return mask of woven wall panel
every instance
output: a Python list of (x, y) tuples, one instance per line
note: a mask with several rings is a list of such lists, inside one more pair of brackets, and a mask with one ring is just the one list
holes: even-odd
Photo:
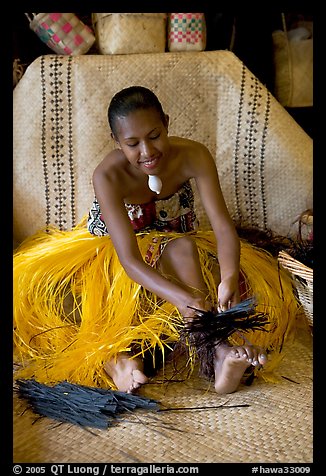
[[(216, 159), (222, 187), (230, 213), (236, 221), (287, 235), (296, 232), (293, 223), (304, 210), (312, 208), (312, 140), (258, 80), (233, 53), (226, 51), (164, 53), (133, 55), (86, 55), (70, 57), (48, 55), (38, 58), (27, 69), (14, 91), (13, 111), (14, 116), (14, 234), (18, 242), (40, 228), (53, 224), (62, 229), (70, 229), (87, 213), (94, 196), (91, 180), (93, 170), (113, 146), (107, 121), (107, 107), (112, 96), (121, 88), (137, 84), (149, 87), (157, 94), (170, 118), (170, 134), (184, 136), (204, 143)], [(206, 216), (200, 206), (196, 192), (197, 211), (203, 228), (209, 227)]]

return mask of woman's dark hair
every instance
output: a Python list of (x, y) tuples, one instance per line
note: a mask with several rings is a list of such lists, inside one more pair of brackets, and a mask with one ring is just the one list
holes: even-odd
[(116, 119), (119, 118), (125, 117), (130, 113), (136, 110), (154, 108), (159, 113), (163, 123), (167, 122), (166, 121), (165, 115), (161, 104), (157, 97), (150, 89), (140, 86), (131, 86), (123, 89), (114, 95), (108, 108), (108, 119), (111, 130), (114, 136), (116, 137)]

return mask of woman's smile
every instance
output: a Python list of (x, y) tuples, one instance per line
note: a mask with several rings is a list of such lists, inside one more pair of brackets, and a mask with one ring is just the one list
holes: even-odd
[(160, 158), (158, 157), (154, 157), (156, 158), (143, 159), (139, 160), (139, 163), (145, 168), (150, 171), (152, 171), (157, 168), (158, 164), (159, 164)]

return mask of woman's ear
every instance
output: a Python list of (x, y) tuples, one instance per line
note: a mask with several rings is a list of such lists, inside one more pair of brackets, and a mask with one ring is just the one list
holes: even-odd
[(113, 139), (117, 147), (117, 148), (121, 149), (120, 143), (118, 141), (112, 132), (111, 131), (111, 135), (110, 133), (112, 139)]
[(168, 131), (169, 121), (169, 115), (167, 114), (165, 114), (165, 126)]

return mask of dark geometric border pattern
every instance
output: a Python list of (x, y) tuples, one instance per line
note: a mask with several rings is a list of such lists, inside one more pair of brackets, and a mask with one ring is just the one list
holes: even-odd
[(67, 77), (68, 115), (68, 152), (69, 166), (70, 188), (71, 212), (71, 225), (73, 228), (76, 224), (76, 218), (75, 195), (75, 182), (74, 171), (73, 148), (73, 140), (72, 105), (72, 92), (71, 88), (72, 70), (72, 56), (69, 56), (68, 60)]
[(266, 191), (265, 193), (265, 160), (266, 142), (270, 113), (270, 94), (257, 78), (251, 74), (243, 63), (242, 70), (239, 103), (237, 128), (234, 155), (234, 180), (236, 211), (236, 220), (243, 224), (263, 229), (267, 229)]
[(242, 114), (244, 99), (245, 76), (246, 70), (244, 64), (242, 64), (242, 70), (240, 91), (239, 104), (237, 126), (235, 145), (234, 158), (234, 187), (235, 191), (236, 211), (236, 219), (239, 221), (241, 218), (240, 195), (240, 191), (239, 184), (240, 186), (239, 175), (240, 138), (240, 134), (242, 122), (242, 118), (243, 112)]
[[(72, 106), (71, 79), (72, 57), (66, 62), (62, 62), (59, 55), (50, 58), (45, 69), (45, 57), (41, 58), (42, 115), (42, 126), (41, 142), (43, 173), (44, 178), (46, 211), (45, 224), (47, 230), (50, 225), (54, 225), (61, 230), (65, 230), (75, 225), (75, 183), (74, 174), (73, 151)], [(67, 67), (66, 76), (64, 71)], [(69, 186), (70, 192), (66, 190)]]
[(51, 212), (49, 190), (49, 180), (47, 159), (46, 140), (46, 98), (45, 75), (45, 60), (43, 55), (41, 58), (41, 81), (42, 99), (41, 122), (41, 147), (42, 161), (44, 181), (45, 201), (45, 210), (46, 214), (45, 221), (46, 228), (48, 228), (50, 221)]

